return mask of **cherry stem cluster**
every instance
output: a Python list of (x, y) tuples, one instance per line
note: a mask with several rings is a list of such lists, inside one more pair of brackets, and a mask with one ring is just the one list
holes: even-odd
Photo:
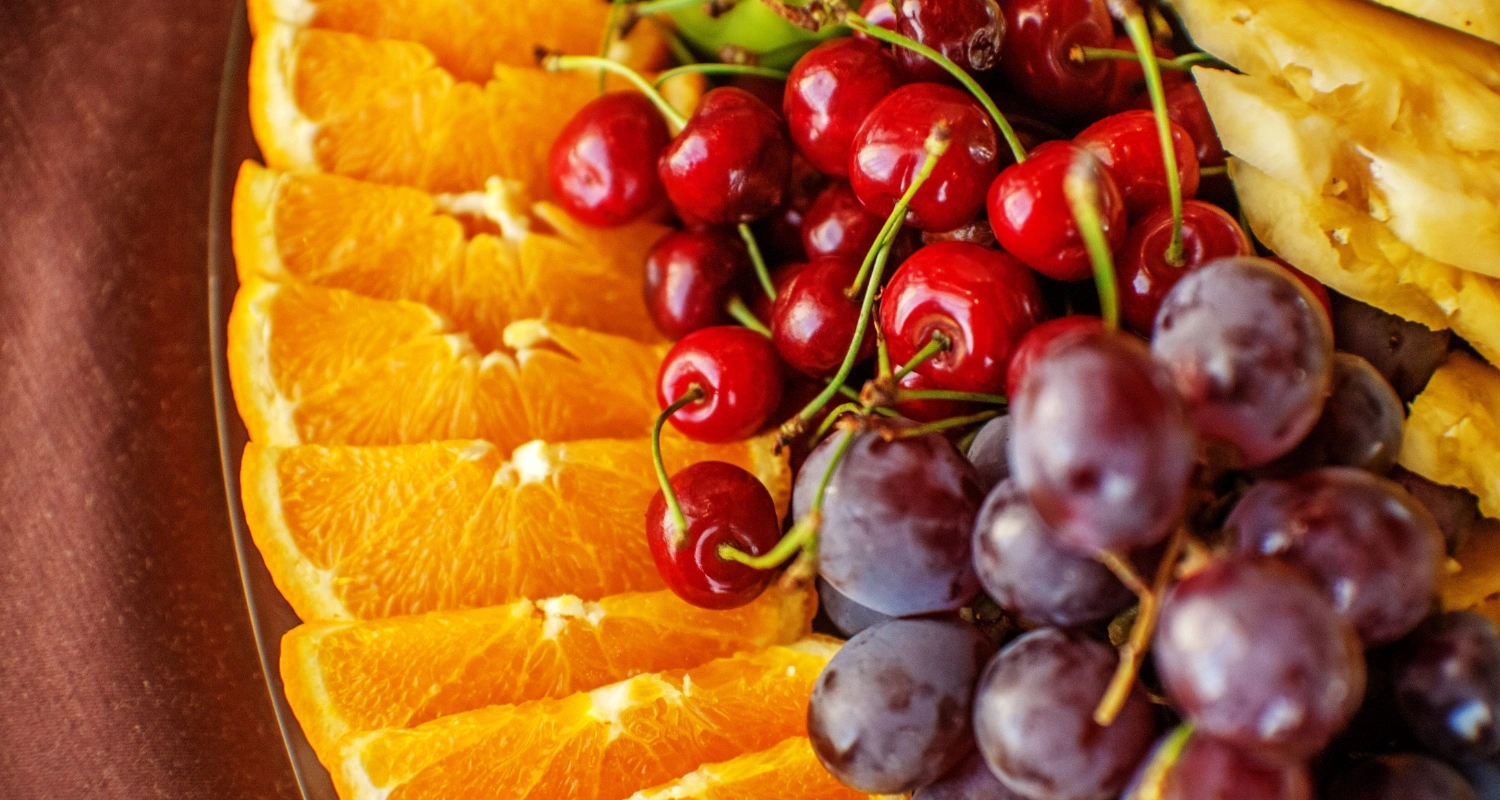
[(659, 73), (652, 84), (659, 88), (666, 82), (681, 75), (694, 73), (711, 74), (729, 74), (750, 75), (784, 81), (788, 76), (788, 72), (772, 68), (745, 64), (709, 63), (689, 63)]
[(1072, 166), (1064, 180), (1064, 191), (1091, 260), (1103, 318), (1107, 326), (1114, 330), (1119, 324), (1119, 312), (1118, 293), (1112, 257), (1103, 229), (1099, 208), (1098, 187), (1096, 174), (1097, 162), (1089, 156), (1079, 158)]
[(752, 556), (728, 544), (720, 545), (717, 552), (720, 558), (762, 570), (775, 568), (796, 554), (813, 551), (816, 547), (818, 531), (821, 525), (822, 509), (827, 490), (833, 475), (850, 446), (857, 432), (850, 430), (845, 432), (831, 455), (830, 460), (820, 480), (809, 510), (803, 515), (771, 550), (760, 556)]
[(679, 132), (686, 126), (687, 118), (670, 104), (660, 92), (640, 74), (624, 64), (599, 56), (549, 54), (540, 50), (538, 54), (541, 67), (548, 72), (554, 72), (584, 69), (596, 69), (621, 76), (644, 94), (663, 115), (673, 133)]
[(1152, 584), (1147, 586), (1131, 564), (1119, 555), (1107, 551), (1098, 557), (1139, 599), (1139, 608), (1128, 638), (1120, 648), (1120, 660), (1115, 674), (1094, 713), (1095, 722), (1105, 727), (1113, 722), (1123, 707), (1137, 678), (1159, 615), (1162, 597), (1171, 578), (1186, 539), (1186, 526), (1178, 526), (1170, 538), (1167, 550), (1157, 568)]
[[(1133, 50), (1089, 47), (1079, 45), (1072, 48), (1069, 53), (1070, 60), (1077, 63), (1108, 60), (1127, 61), (1143, 63), (1141, 55)], [(1162, 59), (1156, 56), (1152, 57), (1161, 69), (1186, 72), (1199, 65), (1223, 65), (1222, 61), (1207, 53), (1201, 52), (1192, 52), (1170, 59)]]
[(1173, 266), (1181, 266), (1185, 263), (1183, 235), (1183, 200), (1177, 160), (1160, 68), (1146, 18), (1135, 0), (1110, 0), (1111, 11), (1120, 19), (1138, 55), (1146, 81), (1161, 145), (1173, 220), (1172, 237), (1165, 256), (1166, 263)]
[(668, 419), (680, 409), (692, 403), (700, 401), (707, 395), (704, 390), (698, 383), (693, 383), (684, 395), (665, 408), (655, 421), (652, 434), (652, 453), (654, 466), (658, 480), (671, 516), (671, 534), (674, 544), (685, 541), (688, 526), (664, 463), (660, 441), (662, 428)]

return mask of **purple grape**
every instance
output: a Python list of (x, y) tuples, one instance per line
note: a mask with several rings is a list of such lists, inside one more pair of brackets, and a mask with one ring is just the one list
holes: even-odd
[(816, 581), (820, 599), (820, 607), (839, 631), (846, 637), (852, 637), (874, 624), (892, 619), (889, 615), (882, 614), (852, 601), (819, 577)]
[(1446, 357), (1451, 343), (1451, 334), (1448, 330), (1434, 331), (1422, 325), (1348, 298), (1335, 295), (1333, 299), (1334, 312), (1332, 319), (1335, 341), (1338, 348), (1366, 359), (1387, 381), (1403, 401), (1409, 401), (1419, 394)]
[(1386, 474), (1394, 467), (1401, 444), (1405, 414), (1405, 406), (1385, 379), (1364, 359), (1347, 353), (1335, 353), (1333, 369), (1332, 392), (1314, 429), (1292, 452), (1266, 467), (1264, 471), (1278, 478), (1323, 466), (1343, 466), (1359, 468), (1377, 474)]
[(1232, 462), (1248, 467), (1264, 465), (1292, 450), (1314, 428), (1330, 390), (1333, 352), (1331, 329), (1317, 299), (1300, 281), (1272, 262), (1252, 257), (1223, 258), (1187, 273), (1166, 295), (1158, 313), (1151, 350), (1169, 368), (1202, 436), (1229, 446)]
[(1013, 429), (1010, 444), (1010, 463), (1016, 485), (1024, 491), (1042, 518), (1057, 530), (1060, 541), (1084, 555), (1144, 548), (1160, 542), (1179, 518), (1196, 458), (1196, 444), (1181, 403), (1168, 378), (1140, 341), (1125, 333), (1102, 331), (1072, 336), (1058, 343), (1033, 367), (1012, 407)]
[(1094, 721), (1093, 713), (1110, 682), (1119, 660), (1114, 649), (1079, 633), (1044, 627), (1016, 639), (991, 661), (981, 677), (974, 701), (974, 730), (979, 749), (990, 769), (1010, 790), (1030, 800), (1106, 800), (1117, 797), (1148, 750), (1156, 733), (1153, 709), (1143, 689), (1137, 683), (1112, 725), (1103, 728)]
[(1295, 568), (1275, 560), (1243, 557), (1215, 562), (1176, 585), (1165, 601), (1157, 626), (1154, 653), (1156, 668), (1170, 699), (1202, 732), (1264, 757), (1296, 762), (1318, 751), (1349, 721), (1359, 707), (1365, 687), (1365, 664), (1360, 644), (1352, 627), (1339, 617), (1322, 592)]
[(971, 625), (955, 620), (924, 619), (899, 619), (876, 624), (848, 641), (826, 666), (814, 686), (808, 713), (808, 734), (818, 758), (840, 782), (861, 792), (889, 794), (909, 792), (937, 779), (973, 751), (973, 734), (968, 723), (975, 682), (994, 647)]
[(1427, 614), (1442, 574), (1445, 557), (1443, 537), (1430, 513), (1396, 483), (1354, 468), (1328, 467), (1285, 481), (1265, 481), (1254, 486), (1240, 501), (1226, 522), (1240, 553), (1255, 553), (1284, 559), (1310, 571), (1338, 612), (1355, 627), (1367, 647), (1394, 641), (1415, 628)]
[[(944, 436), (936, 433), (885, 441), (879, 434), (858, 431), (829, 481), (824, 500), (818, 547), (819, 574), (835, 589), (855, 603), (889, 616), (909, 616), (961, 609), (978, 592), (978, 581), (973, 571), (971, 549), (973, 521), (984, 496), (973, 468)], [(846, 433), (837, 432), (818, 446), (805, 461), (795, 485), (792, 508), (798, 520), (808, 511), (834, 451)]]
[(1466, 780), (1473, 789), (1480, 800), (1500, 800), (1500, 760), (1492, 758), (1481, 761), (1467, 761), (1457, 765), (1462, 772)]
[(1493, 622), (1474, 612), (1449, 612), (1426, 621), (1401, 647), (1394, 673), (1397, 706), (1412, 731), (1424, 745), (1438, 755), (1455, 759), (1482, 759), (1500, 753), (1500, 651), (1500, 633)]
[(974, 533), (974, 562), (981, 584), (998, 605), (1033, 624), (1069, 627), (1110, 619), (1136, 601), (1134, 595), (1098, 560), (1079, 555), (1059, 544), (1055, 532), (1043, 522), (1029, 502), (1011, 481), (1004, 481), (991, 492), (979, 514)]
[(1438, 484), (1399, 466), (1392, 471), (1390, 477), (1400, 484), (1431, 512), (1443, 534), (1449, 555), (1455, 553), (1463, 546), (1479, 517), (1477, 497), (1464, 489)]
[(1410, 754), (1399, 754), (1365, 759), (1358, 762), (1341, 775), (1335, 783), (1331, 797), (1335, 800), (1479, 800), (1478, 796), (1461, 773), (1441, 762), (1425, 756)]
[(1286, 765), (1264, 762), (1208, 735), (1192, 734), (1173, 762), (1164, 766), (1157, 763), (1174, 741), (1174, 736), (1167, 736), (1143, 765), (1126, 797), (1156, 800), (1313, 800), (1313, 786), (1307, 770), (1302, 764)]
[(980, 429), (967, 451), (966, 456), (974, 466), (983, 486), (988, 490), (1010, 477), (1008, 450), (1011, 433), (1011, 418), (1007, 415), (992, 419)]
[(1000, 782), (984, 761), (982, 756), (976, 751), (965, 760), (935, 782), (917, 790), (910, 800), (1028, 800), (1013, 792)]

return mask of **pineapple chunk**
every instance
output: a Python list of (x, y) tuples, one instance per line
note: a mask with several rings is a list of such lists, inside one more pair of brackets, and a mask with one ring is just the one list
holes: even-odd
[(1490, 0), (1376, 0), (1384, 5), (1500, 44), (1500, 5)]
[(1426, 388), (1413, 403), (1404, 432), (1400, 461), (1403, 466), (1435, 482), (1467, 489), (1478, 497), (1482, 514), (1492, 518), (1500, 517), (1500, 437), (1500, 371), (1460, 352), (1454, 352), (1433, 377)]
[(1341, 201), (1302, 192), (1235, 158), (1229, 165), (1246, 216), (1256, 236), (1277, 254), (1340, 293), (1435, 329), (1450, 327), (1493, 363), (1500, 363), (1500, 280), (1464, 271), (1424, 256), (1397, 238), (1385, 226)]

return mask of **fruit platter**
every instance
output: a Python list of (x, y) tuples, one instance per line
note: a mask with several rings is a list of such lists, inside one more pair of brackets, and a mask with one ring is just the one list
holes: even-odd
[(900, 797), (935, 800), (1500, 800), (1500, 198), (1500, 5), (1481, 0), (527, 0), (250, 0), (249, 114), (261, 158), (240, 165), (231, 200), (236, 289), (223, 353), (248, 442), (238, 459), (239, 496), (253, 549), (300, 623), (279, 638), (273, 684), (341, 800), (643, 800)]

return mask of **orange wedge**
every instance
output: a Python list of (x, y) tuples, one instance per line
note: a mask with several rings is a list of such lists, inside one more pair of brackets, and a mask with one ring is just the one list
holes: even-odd
[(690, 773), (701, 765), (767, 749), (804, 731), (809, 693), (817, 676), (839, 645), (834, 641), (816, 637), (790, 647), (775, 647), (753, 654), (715, 661), (694, 669), (645, 675), (583, 694), (510, 706), (500, 706), (444, 717), (413, 729), (392, 729), (346, 738), (332, 774), (344, 800), (440, 800), (493, 798), (511, 800), (626, 800), (632, 793)]
[(814, 604), (812, 593), (804, 589), (772, 587), (752, 604), (728, 611), (707, 611), (687, 604), (668, 591), (614, 595), (593, 603), (571, 596), (463, 611), (440, 612), (372, 621), (307, 623), (292, 630), (282, 640), (281, 673), (289, 702), (316, 752), (329, 761), (335, 744), (346, 735), (388, 728), (412, 727), (443, 716), (495, 705), (512, 704), (587, 691), (644, 673), (697, 666), (715, 658), (796, 641), (809, 633)]
[(819, 762), (807, 737), (794, 737), (767, 750), (741, 756), (724, 763), (706, 765), (670, 783), (632, 795), (630, 800), (785, 800), (793, 797), (799, 800), (854, 800), (871, 797), (842, 785)]
[[(643, 512), (657, 488), (647, 439), (578, 441), (565, 444), (527, 443), (506, 460), (499, 449), (483, 441), (456, 441), (387, 447), (300, 446), (283, 448), (248, 444), (242, 461), (242, 495), (250, 530), (277, 585), (302, 620), (381, 618), (436, 610), (470, 608), (572, 593), (589, 600), (623, 592), (661, 589), (663, 585), (645, 542)], [(674, 438), (663, 440), (663, 454), (672, 472), (707, 458), (738, 464), (762, 479), (783, 512), (791, 489), (786, 459), (775, 455), (770, 436), (730, 445), (707, 445)]]
[[(669, 229), (645, 222), (608, 230), (578, 228), (557, 208), (544, 204), (526, 209), (496, 181), (491, 191), (436, 197), (417, 190), (373, 184), (330, 175), (283, 173), (246, 162), (240, 170), (233, 201), (233, 242), (241, 282), (256, 278), (282, 282), (298, 280), (381, 299), (423, 302), (448, 317), (484, 351), (499, 348), (505, 326), (518, 319), (539, 318), (647, 341), (661, 341), (641, 298), (644, 265), (649, 248)], [(496, 233), (465, 234), (466, 224), (492, 227)]]
[(507, 325), (502, 337), (509, 350), (481, 354), (465, 334), (454, 333), (448, 320), (419, 304), (368, 299), (340, 290), (251, 279), (241, 286), (229, 322), (228, 358), (236, 402), (253, 440), (266, 444), (320, 443), (374, 445), (475, 438), (488, 440), (505, 451), (537, 438), (552, 440), (646, 436), (658, 411), (654, 390), (656, 371), (667, 348), (563, 325), (526, 320)]

